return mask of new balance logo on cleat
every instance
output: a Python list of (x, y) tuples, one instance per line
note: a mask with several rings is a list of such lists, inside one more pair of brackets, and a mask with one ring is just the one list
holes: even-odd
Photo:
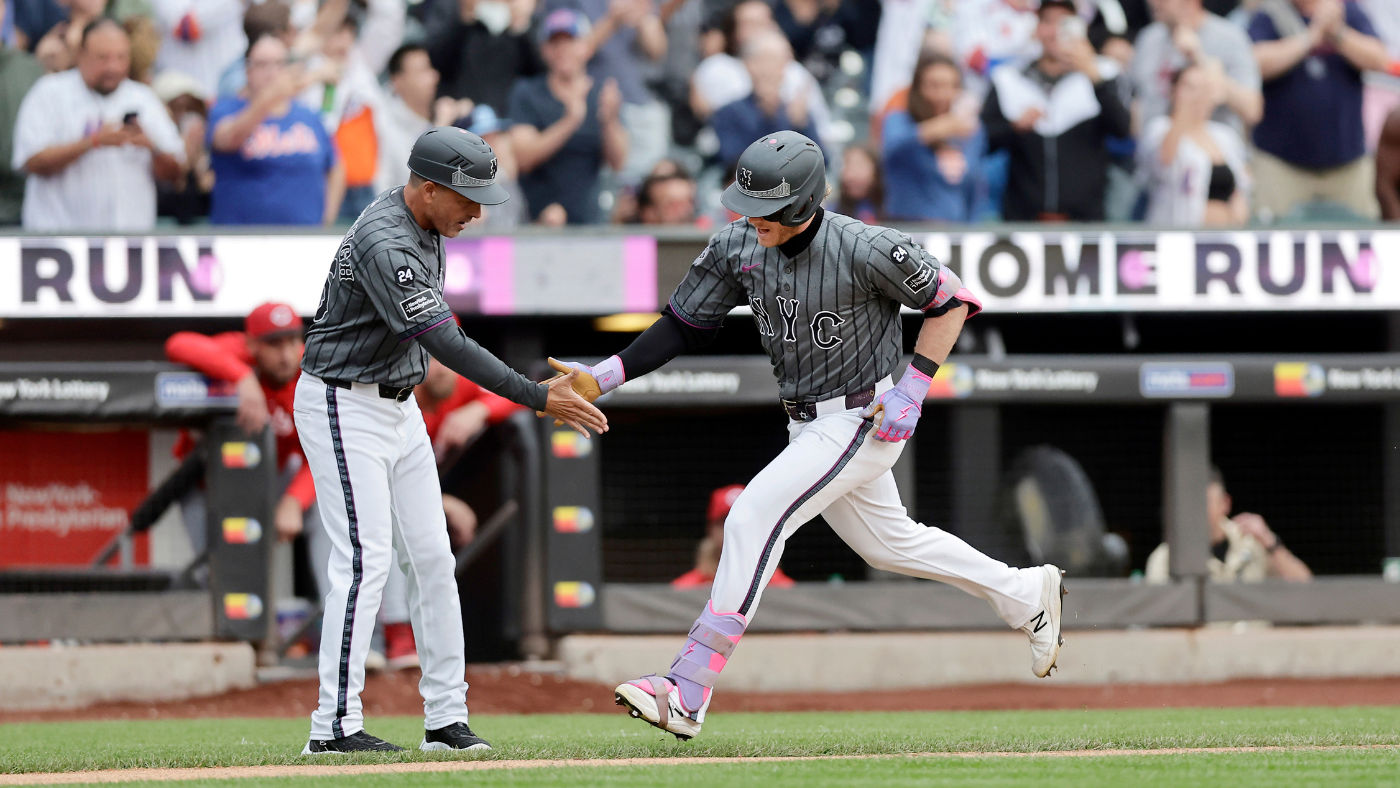
[(1032, 631), (1034, 633), (1038, 633), (1048, 623), (1044, 621), (1046, 611), (1043, 610), (1032, 619), (1032, 622), (1037, 622)]

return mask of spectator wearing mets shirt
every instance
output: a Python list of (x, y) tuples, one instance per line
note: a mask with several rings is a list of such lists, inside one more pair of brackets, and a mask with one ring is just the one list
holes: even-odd
[[(315, 490), (309, 468), (305, 463), (293, 419), (293, 402), (303, 349), (303, 322), (289, 305), (265, 302), (246, 317), (244, 332), (228, 332), (211, 336), (190, 332), (177, 332), (167, 340), (165, 350), (169, 361), (185, 364), (214, 380), (234, 384), (238, 396), (237, 421), (246, 433), (258, 434), (270, 423), (276, 440), (282, 493), (274, 514), (274, 524), (282, 540), (294, 539), (316, 517)], [(197, 554), (204, 548), (204, 526), (201, 508), (186, 502), (184, 514), (192, 545)], [(329, 545), (317, 545), (320, 528), (312, 525), (308, 532), (318, 584), (325, 588), (325, 568)], [(193, 449), (194, 441), (184, 433), (175, 447), (176, 455), (182, 457)]]
[(208, 124), (212, 166), (215, 176), (210, 218), (212, 224), (315, 225), (331, 223), (337, 215), (345, 190), (344, 174), (332, 142), (317, 114), (293, 100), (316, 77), (288, 64), (287, 44), (268, 34), (250, 46), (246, 63), (247, 86), (240, 95), (221, 99), (211, 110)]

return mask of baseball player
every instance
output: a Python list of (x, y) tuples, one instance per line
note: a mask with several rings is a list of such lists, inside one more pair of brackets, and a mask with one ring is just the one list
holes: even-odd
[(549, 414), (584, 432), (606, 430), (606, 418), (559, 377), (545, 385), (527, 380), (463, 334), (443, 299), (443, 236), (454, 237), (487, 206), (505, 202), (508, 193), (496, 182), (497, 164), (491, 148), (475, 134), (451, 127), (430, 129), (417, 139), (409, 157), (409, 184), (382, 194), (351, 226), (332, 263), (317, 312), (308, 332), (294, 407), (295, 422), (315, 484), (323, 525), (332, 544), (319, 667), (322, 687), (305, 754), (402, 749), (364, 732), (360, 693), (364, 680), (364, 664), (393, 551), (406, 576), (409, 610), (423, 671), (419, 687), (425, 710), (424, 750), (490, 749), (468, 726), (462, 620), (434, 453), (413, 390), (426, 376), (429, 354), (464, 377), (509, 400)]
[[(665, 676), (647, 676), (616, 687), (616, 700), (634, 715), (685, 740), (699, 733), (715, 682), (752, 619), (789, 536), (820, 513), (840, 537), (876, 568), (947, 582), (988, 601), (1004, 622), (1029, 634), (1035, 676), (1047, 677), (1060, 649), (1062, 572), (1052, 565), (1017, 570), (983, 555), (955, 536), (911, 520), (901, 502), (891, 470), (915, 428), (933, 376), (950, 351), (966, 318), (981, 308), (956, 275), (899, 232), (823, 211), (820, 205), (827, 191), (822, 152), (807, 136), (787, 131), (765, 136), (748, 147), (738, 161), (737, 179), (723, 194), (723, 205), (745, 218), (722, 229), (692, 265), (658, 321), (624, 350), (593, 367), (553, 362), (560, 369), (586, 372), (576, 384), (590, 396), (608, 391), (712, 340), (732, 307), (748, 304), (773, 364), (789, 425), (790, 445), (749, 483), (734, 503), (724, 523), (724, 546), (708, 603)], [(891, 381), (902, 352), (900, 305), (924, 312), (913, 361), (896, 384)]]

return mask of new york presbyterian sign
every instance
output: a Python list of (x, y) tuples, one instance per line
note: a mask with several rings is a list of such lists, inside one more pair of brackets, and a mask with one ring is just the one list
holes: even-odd
[[(914, 239), (951, 266), (991, 312), (1335, 310), (1400, 310), (1400, 230), (1296, 230), (1200, 233), (1068, 228), (1038, 231), (920, 233)], [(0, 317), (129, 316), (242, 316), (263, 301), (280, 299), (307, 316), (315, 312), (325, 276), (340, 240), (336, 235), (0, 238)], [(656, 239), (647, 235), (532, 235), (516, 237), (474, 237), (448, 241), (444, 275), (446, 300), (457, 312), (493, 314), (604, 314), (620, 311), (651, 311), (675, 283), (659, 280)]]
[(958, 272), (964, 283), (983, 300), (988, 312), (1313, 310), (1384, 310), (1400, 308), (1400, 231), (1263, 231), (1211, 233), (1079, 230), (1075, 231), (990, 233), (934, 233), (915, 235), (916, 240)]

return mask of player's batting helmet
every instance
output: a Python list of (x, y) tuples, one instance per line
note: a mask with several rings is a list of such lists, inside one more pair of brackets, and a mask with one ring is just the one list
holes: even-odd
[(482, 205), (496, 205), (509, 200), (509, 193), (496, 182), (498, 169), (496, 155), (489, 145), (478, 135), (457, 127), (436, 127), (425, 132), (415, 141), (407, 165), (412, 172), (427, 180), (449, 188)]
[(781, 131), (763, 137), (749, 146), (738, 159), (735, 182), (723, 192), (721, 203), (728, 209), (743, 216), (775, 219), (785, 226), (799, 226), (813, 216), (827, 193), (823, 152), (810, 138), (793, 131)]

